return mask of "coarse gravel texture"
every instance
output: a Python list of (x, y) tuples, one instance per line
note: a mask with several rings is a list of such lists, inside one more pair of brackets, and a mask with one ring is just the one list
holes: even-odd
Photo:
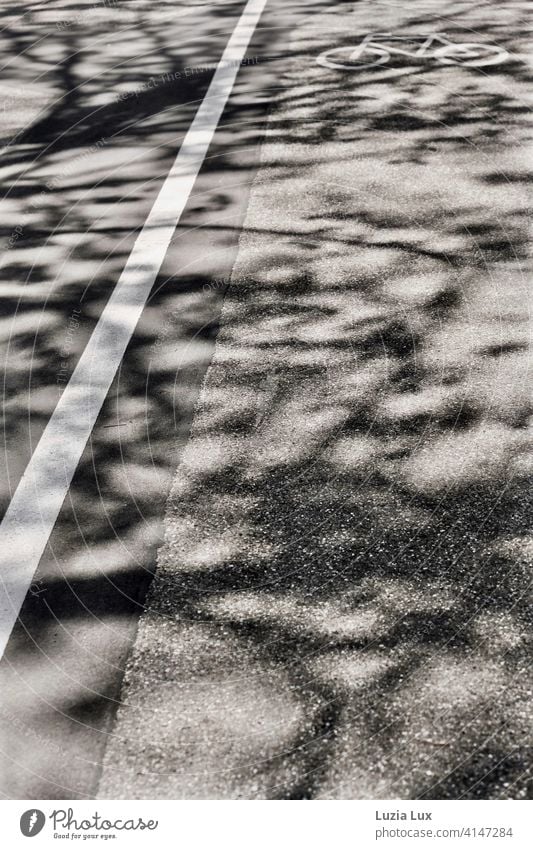
[[(527, 276), (529, 138), (526, 101), (531, 69), (521, 60), (526, 3), (448, 3), (444, 22), (437, 1), (399, 4), (362, 2), (350, 7), (336, 3), (307, 16), (299, 5), (289, 7), (301, 20), (279, 65), (279, 84), (213, 359), (197, 407), (193, 429), (168, 502), (165, 545), (127, 671), (117, 722), (110, 737), (99, 793), (101, 798), (343, 799), (348, 798), (531, 798), (532, 693), (531, 650), (531, 495), (530, 286)], [(356, 73), (327, 71), (314, 63), (319, 51), (378, 29), (405, 33), (445, 29), (456, 40), (503, 43), (513, 58), (487, 72), (406, 60)]]

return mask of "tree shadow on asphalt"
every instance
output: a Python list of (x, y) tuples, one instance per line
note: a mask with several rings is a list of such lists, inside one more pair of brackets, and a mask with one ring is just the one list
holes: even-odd
[[(162, 276), (79, 468), (51, 559), (57, 562), (42, 591), (29, 596), (23, 615), (33, 646), (21, 626), (8, 657), (36, 664), (62, 640), (71, 653), (68, 621), (86, 617), (116, 640), (114, 622), (142, 608), (161, 538), (157, 521), (196, 408), (195, 425), (169, 501), (167, 537), (149, 599), (148, 621), (168, 621), (175, 630), (166, 655), (157, 639), (139, 657), (155, 668), (153, 691), (128, 683), (118, 720), (133, 705), (125, 743), (135, 770), (140, 753), (156, 766), (168, 739), (157, 737), (151, 702), (173, 703), (176, 775), (190, 741), (206, 733), (215, 752), (226, 751), (227, 771), (211, 778), (214, 794), (274, 798), (495, 798), (531, 796), (527, 702), (532, 614), (526, 592), (532, 544), (524, 526), (530, 511), (530, 405), (527, 294), (524, 281), (529, 173), (506, 149), (524, 119), (521, 93), (531, 77), (518, 60), (479, 75), (444, 69), (375, 68), (361, 78), (320, 70), (308, 59), (325, 46), (318, 32), (313, 48), (294, 56), (276, 90), (279, 106), (269, 125), (263, 160), (267, 171), (241, 239), (241, 258), (227, 294), (217, 352), (198, 404), (197, 395), (211, 357), (225, 287), (218, 278), (186, 271)], [(124, 263), (139, 225), (121, 227), (115, 220), (117, 203), (145, 204), (170, 163), (209, 80), (202, 75), (142, 91), (148, 72), (114, 69), (113, 83), (137, 93), (95, 108), (76, 91), (77, 37), (67, 31), (56, 75), (61, 99), (6, 152), (6, 165), (31, 172), (8, 187), (7, 195), (26, 211), (16, 238), (17, 211), (6, 211), (2, 237), (13, 242), (3, 265), (6, 366), (5, 432), (8, 440), (35, 440), (55, 405), (65, 359), (70, 372)], [(237, 736), (216, 710), (217, 694), (239, 679), (244, 689), (266, 677), (271, 690), (244, 706), (245, 718), (259, 713), (266, 730)], [(116, 674), (60, 708), (67, 720), (100, 730), (120, 700)], [(222, 191), (195, 197), (186, 227), (177, 230), (177, 245), (200, 223), (221, 239), (231, 239), (234, 225), (223, 216), (232, 198)], [(197, 669), (176, 647), (196, 630), (238, 643), (243, 668), (224, 650)], [(192, 724), (182, 728), (177, 695), (156, 677), (163, 664), (191, 688), (206, 686), (205, 702)], [(243, 108), (236, 97), (223, 124), (252, 146), (264, 107)], [(229, 155), (221, 139), (204, 171), (248, 179), (235, 142)], [(144, 34), (166, 73), (183, 74), (186, 60), (164, 49), (162, 29)], [(147, 145), (151, 156), (133, 163), (120, 152)], [(274, 690), (290, 718), (288, 733), (280, 731)], [(149, 795), (151, 777), (137, 777), (140, 797)], [(99, 198), (86, 204), (86, 193), (99, 183)], [(104, 160), (118, 150), (119, 172)], [(80, 546), (79, 516), (89, 530)], [(98, 559), (117, 564), (103, 573)], [(487, 24), (483, 37), (498, 39)]]

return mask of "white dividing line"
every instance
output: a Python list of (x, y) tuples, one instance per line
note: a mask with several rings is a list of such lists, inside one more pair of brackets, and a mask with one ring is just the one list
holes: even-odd
[(144, 307), (196, 180), (235, 82), (238, 71), (267, 0), (249, 0), (223, 53), (210, 85), (130, 255), (116, 286), (70, 379), (45, 429), (11, 501), (0, 527), (0, 653), (1, 658), (67, 493), (76, 468)]

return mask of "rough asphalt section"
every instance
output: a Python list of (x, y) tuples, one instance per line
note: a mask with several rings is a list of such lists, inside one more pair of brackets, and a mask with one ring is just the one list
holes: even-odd
[[(523, 59), (526, 3), (447, 3), (447, 19), (438, 16), (441, 2), (363, 3), (303, 12), (286, 57), (279, 60), (280, 92), (272, 114), (213, 360), (197, 409), (193, 431), (169, 499), (165, 545), (125, 678), (121, 707), (108, 745), (99, 794), (103, 798), (531, 798), (532, 692), (531, 651), (531, 493), (530, 296), (526, 265), (530, 127), (526, 125), (531, 74)], [(508, 63), (483, 72), (404, 60), (357, 73), (329, 71), (315, 64), (318, 52), (384, 29), (404, 34), (444, 31), (456, 41), (490, 41), (512, 53)]]

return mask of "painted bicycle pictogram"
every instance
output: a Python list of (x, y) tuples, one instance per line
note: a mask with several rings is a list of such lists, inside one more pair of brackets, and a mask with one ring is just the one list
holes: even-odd
[[(434, 61), (444, 65), (458, 65), (473, 68), (480, 68), (501, 64), (509, 58), (508, 52), (503, 48), (492, 44), (473, 42), (452, 42), (444, 32), (421, 36), (412, 35), (396, 36), (391, 33), (370, 33), (358, 44), (330, 49), (318, 55), (317, 63), (325, 68), (339, 70), (358, 70), (368, 67), (383, 65), (389, 62), (394, 55)], [(414, 44), (411, 49), (398, 45), (403, 42)]]

